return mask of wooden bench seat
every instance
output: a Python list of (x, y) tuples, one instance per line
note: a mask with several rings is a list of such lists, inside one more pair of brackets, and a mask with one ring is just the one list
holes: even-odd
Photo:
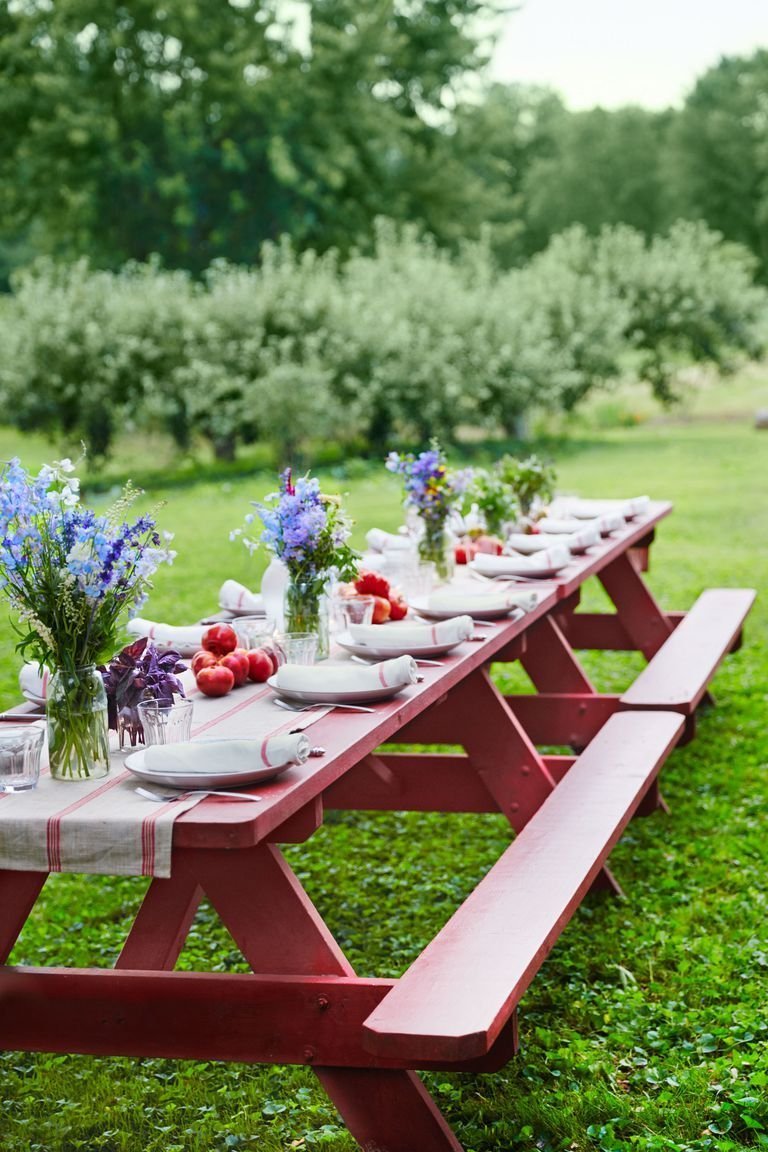
[(670, 712), (626, 713), (613, 715), (478, 886), (369, 1017), (364, 1026), (364, 1046), (375, 1054), (411, 1058), (410, 1067), (419, 1068), (426, 1062), (456, 1062), (487, 1053), (514, 1012), (520, 998), (585, 895), (680, 735), (684, 720)]
[(705, 695), (708, 685), (725, 656), (737, 645), (744, 621), (757, 594), (751, 589), (711, 589), (702, 593), (656, 654), (619, 701), (620, 709), (642, 710), (663, 709), (691, 716)]

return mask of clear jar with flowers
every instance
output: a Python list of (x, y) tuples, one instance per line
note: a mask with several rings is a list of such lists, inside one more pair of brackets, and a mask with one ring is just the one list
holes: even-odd
[(386, 469), (403, 477), (405, 492), (404, 507), (417, 513), (421, 529), (417, 545), (420, 558), (425, 562), (434, 562), (438, 577), (444, 581), (450, 579), (454, 569), (454, 539), (448, 528), (448, 521), (451, 513), (455, 495), (443, 452), (437, 440), (432, 440), (429, 449), (417, 455), (390, 453), (386, 460)]
[(75, 779), (104, 776), (109, 769), (106, 692), (96, 665), (115, 651), (119, 630), (128, 611), (138, 608), (147, 595), (151, 577), (160, 563), (174, 558), (156, 530), (154, 518), (145, 514), (131, 523), (124, 518), (139, 492), (128, 486), (120, 500), (102, 516), (81, 505), (78, 480), (71, 460), (57, 461), (32, 477), (15, 457), (0, 474), (0, 585), (18, 618), (19, 651), (34, 658), (54, 672), (48, 694), (47, 717), (50, 772), (54, 778)]
[[(284, 597), (285, 631), (290, 632), (314, 632), (318, 637), (317, 658), (326, 658), (329, 653), (328, 623), (324, 595), (327, 584), (333, 577), (345, 581), (353, 579), (357, 571), (358, 555), (348, 544), (352, 524), (341, 506), (341, 498), (321, 493), (318, 479), (306, 475), (294, 481), (289, 468), (280, 475), (278, 490), (267, 496), (262, 504), (254, 502), (256, 513), (246, 516), (246, 529), (235, 529), (231, 536), (242, 536), (247, 547), (252, 550), (262, 543), (287, 567), (289, 578)], [(249, 534), (257, 515), (262, 521), (262, 531), (257, 539)]]

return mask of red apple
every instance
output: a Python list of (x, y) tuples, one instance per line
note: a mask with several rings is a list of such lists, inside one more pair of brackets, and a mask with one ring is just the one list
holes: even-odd
[(217, 662), (217, 658), (212, 652), (202, 649), (195, 653), (191, 661), (191, 668), (195, 676), (204, 667), (214, 666)]
[(271, 654), (263, 648), (257, 648), (248, 651), (248, 675), (250, 680), (254, 682), (264, 682), (273, 675), (276, 669), (273, 665), (273, 660)]
[(235, 650), (223, 656), (219, 661), (219, 665), (229, 668), (233, 672), (235, 686), (241, 686), (247, 682), (249, 671), (249, 658), (248, 653), (245, 649), (236, 648)]
[(238, 639), (235, 631), (229, 624), (221, 623), (214, 625), (203, 634), (202, 641), (202, 647), (218, 656), (222, 656), (233, 651), (238, 645)]
[(407, 614), (408, 609), (408, 605), (401, 595), (397, 594), (392, 594), (389, 599), (390, 607), (390, 620), (395, 621), (404, 619)]
[(234, 674), (231, 669), (220, 664), (202, 668), (196, 678), (197, 687), (205, 695), (213, 697), (225, 696), (234, 686), (235, 682)]
[(391, 611), (391, 606), (389, 600), (379, 596), (374, 596), (374, 604), (372, 622), (375, 624), (383, 623), (390, 619)]
[(272, 674), (276, 674), (280, 664), (285, 662), (284, 656), (279, 648), (271, 644), (263, 644), (259, 649), (267, 654), (272, 662)]

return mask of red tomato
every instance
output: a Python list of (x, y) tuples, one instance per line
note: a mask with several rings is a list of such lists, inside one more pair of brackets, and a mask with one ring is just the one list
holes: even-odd
[(217, 663), (217, 658), (212, 652), (202, 649), (195, 653), (191, 661), (191, 668), (195, 676), (204, 667), (212, 666)]
[(272, 657), (268, 651), (263, 648), (258, 648), (248, 651), (248, 675), (250, 680), (254, 682), (265, 682), (269, 677), (273, 675), (276, 669), (273, 665)]
[(225, 695), (234, 687), (235, 680), (233, 672), (228, 668), (220, 664), (202, 668), (196, 678), (197, 686), (202, 693), (208, 696), (217, 697)]
[(229, 624), (222, 623), (214, 625), (205, 632), (202, 638), (202, 647), (218, 656), (222, 656), (233, 651), (238, 645), (238, 640), (236, 632)]
[(233, 673), (235, 686), (240, 686), (247, 682), (249, 670), (249, 664), (248, 651), (236, 648), (235, 650), (223, 656), (219, 661), (219, 665), (230, 669)]

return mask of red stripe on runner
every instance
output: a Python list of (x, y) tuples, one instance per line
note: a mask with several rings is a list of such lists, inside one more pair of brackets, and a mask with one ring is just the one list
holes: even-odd
[(61, 871), (61, 858), (60, 854), (61, 844), (61, 821), (67, 815), (78, 810), (115, 787), (131, 774), (126, 770), (113, 779), (106, 782), (87, 796), (81, 798), (55, 814), (48, 819), (46, 833), (46, 845), (48, 861), (50, 871)]
[(153, 875), (155, 864), (156, 823), (160, 816), (172, 807), (174, 800), (162, 805), (143, 819), (142, 824), (142, 858), (141, 875)]
[(262, 700), (271, 690), (265, 686), (257, 693), (208, 721), (193, 731), (192, 735), (197, 736), (213, 727), (217, 726), (225, 720), (249, 707), (256, 702)]

